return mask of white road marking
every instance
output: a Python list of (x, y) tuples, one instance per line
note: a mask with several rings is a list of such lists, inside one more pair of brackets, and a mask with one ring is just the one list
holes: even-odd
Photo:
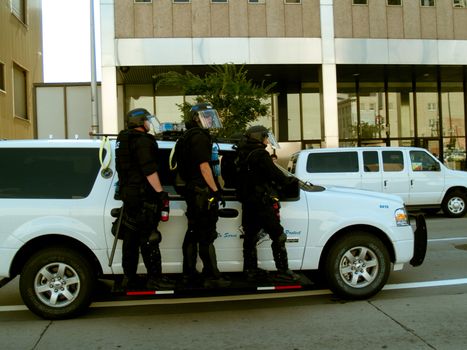
[(432, 239), (428, 239), (428, 243), (444, 242), (449, 241), (467, 241), (467, 237), (455, 237), (453, 238), (444, 238)]
[[(175, 299), (159, 299), (137, 300), (118, 301), (98, 302), (91, 304), (91, 308), (117, 307), (132, 306), (155, 305), (170, 305), (177, 304), (200, 303), (251, 300), (309, 296), (315, 296), (332, 294), (331, 290), (324, 289), (320, 290), (303, 291), (289, 292), (285, 292), (266, 294), (236, 295), (212, 297), (179, 298)], [(436, 287), (462, 285), (467, 284), (467, 278), (461, 278), (459, 279), (453, 279), (433, 281), (417, 282), (390, 284), (386, 285), (382, 290), (414, 289), (419, 288)], [(6, 306), (0, 306), (0, 312), (23, 311), (29, 309), (24, 305), (10, 305)]]

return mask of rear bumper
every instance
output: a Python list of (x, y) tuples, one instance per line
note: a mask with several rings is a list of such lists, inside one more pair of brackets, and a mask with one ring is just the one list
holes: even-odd
[(423, 262), (425, 258), (427, 247), (427, 230), (425, 218), (423, 214), (412, 215), (416, 220), (416, 228), (414, 232), (414, 250), (412, 259), (410, 260), (410, 264), (415, 267), (416, 266), (420, 266)]

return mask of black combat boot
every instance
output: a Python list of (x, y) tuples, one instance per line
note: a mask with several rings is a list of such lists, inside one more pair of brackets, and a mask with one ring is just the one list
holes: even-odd
[(256, 246), (250, 247), (247, 248), (244, 243), (243, 255), (244, 259), (243, 272), (247, 281), (254, 281), (263, 280), (268, 277), (268, 271), (258, 268), (257, 257), (257, 251)]
[(214, 245), (212, 243), (207, 246), (200, 244), (199, 251), (200, 257), (203, 263), (204, 287), (207, 288), (224, 288), (230, 286), (231, 282), (223, 276), (219, 271), (217, 265), (217, 259)]
[(273, 242), (271, 245), (272, 250), (275, 263), (277, 270), (276, 274), (274, 275), (274, 279), (280, 282), (286, 282), (284, 283), (293, 282), (300, 282), (300, 276), (289, 269), (288, 264), (288, 255), (286, 250), (285, 243), (277, 243)]
[(153, 290), (169, 290), (174, 289), (175, 285), (174, 281), (162, 275), (161, 256), (160, 252), (159, 245), (153, 242), (149, 241), (148, 243), (141, 246), (141, 253), (147, 270), (148, 276), (146, 288)]
[(182, 247), (183, 253), (183, 271), (182, 282), (184, 286), (189, 287), (193, 287), (198, 285), (200, 279), (200, 275), (196, 268), (198, 251), (197, 244), (196, 242), (190, 242), (185, 239)]

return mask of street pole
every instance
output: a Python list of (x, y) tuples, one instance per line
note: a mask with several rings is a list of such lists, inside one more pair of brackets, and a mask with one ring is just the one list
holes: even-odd
[(92, 118), (91, 133), (95, 134), (99, 133), (98, 106), (97, 93), (96, 70), (96, 63), (95, 40), (95, 33), (94, 10), (94, 0), (90, 0), (90, 34), (91, 56), (91, 108)]

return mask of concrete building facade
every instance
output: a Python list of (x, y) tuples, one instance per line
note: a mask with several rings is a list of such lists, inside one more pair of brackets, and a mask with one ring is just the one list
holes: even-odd
[(33, 92), (33, 84), (43, 82), (42, 46), (41, 0), (1, 0), (0, 5), (0, 139), (17, 139), (34, 138), (35, 126)]
[(169, 71), (204, 73), (213, 65), (228, 63), (244, 66), (252, 80), (277, 83), (271, 96), (271, 115), (260, 122), (272, 128), (281, 142), (293, 144), (295, 148), (366, 145), (421, 145), (446, 160), (465, 158), (467, 102), (467, 1), (461, 0), (190, 0), (101, 0), (102, 84), (102, 132), (116, 133), (122, 126), (125, 112), (134, 107), (146, 107), (164, 121), (173, 121), (181, 115), (175, 105), (193, 96), (182, 96), (175, 91), (156, 89), (157, 74)]

